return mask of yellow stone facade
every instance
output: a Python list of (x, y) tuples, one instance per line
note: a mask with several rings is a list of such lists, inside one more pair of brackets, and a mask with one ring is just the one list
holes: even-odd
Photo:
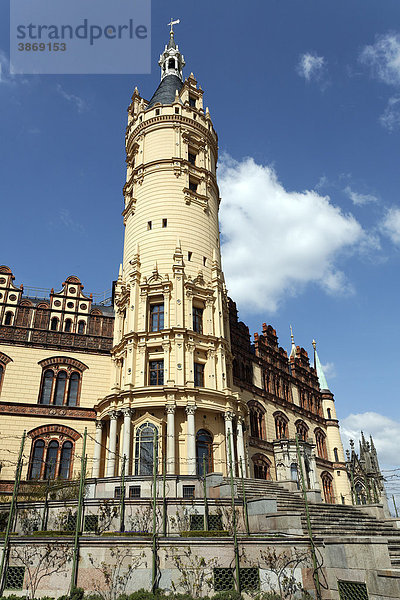
[[(73, 475), (82, 451), (82, 434), (87, 427), (90, 475), (97, 480), (121, 476), (136, 478), (151, 476), (156, 439), (158, 470), (171, 476), (196, 478), (205, 471), (228, 474), (230, 444), (235, 475), (278, 479), (296, 489), (296, 433), (300, 438), (302, 464), (311, 491), (323, 493), (325, 501), (351, 503), (351, 494), (333, 398), (329, 390), (320, 390), (317, 371), (309, 365), (306, 352), (295, 347), (289, 357), (277, 344), (272, 328), (265, 329), (252, 350), (245, 326), (237, 321), (234, 305), (227, 297), (221, 263), (218, 215), (220, 199), (216, 175), (218, 140), (208, 109), (203, 107), (203, 93), (193, 74), (182, 80), (183, 58), (172, 36), (160, 59), (162, 80), (150, 103), (135, 89), (128, 111), (128, 124), (125, 136), (127, 175), (124, 191), (125, 207), (123, 213), (125, 232), (123, 260), (113, 294), (114, 308), (95, 305), (77, 277), (68, 277), (59, 293), (50, 292), (50, 300), (28, 297), (14, 285), (10, 268), (0, 267), (0, 431), (1, 489), (6, 493), (11, 487), (22, 431), (28, 432), (23, 478), (52, 476)], [(50, 472), (47, 458), (51, 442), (54, 448)]]

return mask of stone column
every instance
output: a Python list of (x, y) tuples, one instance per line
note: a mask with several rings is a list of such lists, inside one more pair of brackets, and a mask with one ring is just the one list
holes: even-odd
[(116, 450), (117, 426), (117, 421), (118, 415), (117, 411), (112, 411), (110, 414), (110, 428), (108, 449), (107, 456), (107, 477), (113, 477), (115, 474)]
[(188, 475), (196, 475), (196, 447), (195, 424), (195, 417), (196, 405), (189, 405), (186, 407), (187, 419), (187, 455)]
[(125, 466), (125, 475), (130, 475), (130, 460), (131, 438), (131, 418), (133, 413), (132, 409), (128, 408), (123, 408), (122, 413), (124, 418), (123, 429), (123, 448), (122, 455), (125, 455), (126, 459)]
[(102, 440), (103, 421), (99, 420), (101, 421), (96, 421), (96, 426), (95, 443), (93, 459), (92, 476), (94, 478), (98, 478), (100, 473), (101, 448)]
[(167, 446), (166, 450), (167, 454), (166, 460), (167, 466), (167, 474), (175, 475), (175, 412), (176, 408), (175, 405), (166, 405), (167, 419)]
[(240, 477), (242, 472), (240, 465), (242, 465), (243, 475), (245, 477), (247, 477), (246, 467), (245, 452), (243, 432), (243, 417), (238, 417), (237, 424), (237, 451), (239, 466), (238, 473)]
[(233, 411), (226, 411), (224, 415), (225, 423), (225, 432), (226, 450), (227, 472), (228, 476), (230, 472), (229, 455), (229, 432), (230, 434), (231, 446), (230, 444), (231, 451), (232, 467), (233, 473), (235, 473), (234, 462), (233, 436), (232, 434), (233, 432), (232, 424), (233, 416)]

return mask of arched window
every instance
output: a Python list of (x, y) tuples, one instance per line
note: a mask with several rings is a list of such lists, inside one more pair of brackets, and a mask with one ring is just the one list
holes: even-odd
[(265, 422), (265, 410), (262, 405), (257, 402), (252, 401), (248, 403), (249, 408), (250, 428), (251, 436), (255, 438), (264, 440), (266, 439)]
[(78, 334), (84, 334), (85, 332), (85, 322), (81, 320), (81, 321), (78, 322)]
[(12, 323), (13, 313), (11, 311), (7, 311), (5, 315), (4, 325), (11, 325)]
[(57, 331), (58, 329), (58, 323), (59, 321), (57, 317), (53, 317), (51, 320), (51, 328), (50, 326), (51, 331)]
[(39, 397), (39, 403), (50, 405), (75, 407), (79, 404), (79, 400), (81, 388), (82, 374), (87, 367), (78, 360), (67, 357), (54, 357), (38, 362), (43, 368), (42, 379)]
[(89, 319), (88, 332), (89, 334), (96, 335), (101, 335), (102, 315), (99, 309), (94, 309), (91, 314)]
[(265, 455), (261, 454), (256, 454), (252, 456), (254, 474), (254, 478), (256, 479), (271, 480), (271, 463)]
[(329, 408), (327, 408), (327, 418), (329, 419), (333, 418), (331, 416), (331, 409)]
[(175, 59), (171, 58), (168, 61), (168, 68), (171, 69), (175, 69)]
[(320, 429), (316, 429), (314, 433), (315, 433), (316, 446), (317, 454), (319, 457), (324, 459), (328, 459), (326, 445), (326, 436), (324, 432)]
[(69, 384), (67, 401), (67, 405), (70, 406), (76, 406), (77, 404), (78, 393), (79, 387), (80, 377), (78, 373), (74, 371), (70, 377)]
[(67, 373), (64, 371), (60, 371), (57, 376), (56, 381), (54, 399), (54, 404), (60, 406), (64, 404), (64, 398), (67, 379)]
[(28, 327), (30, 326), (30, 322), (32, 309), (32, 305), (29, 301), (24, 301), (18, 308), (17, 312), (16, 321), (15, 323), (17, 326)]
[(307, 441), (309, 428), (308, 427), (304, 421), (300, 420), (296, 422), (296, 430), (299, 440), (303, 441)]
[(367, 504), (367, 496), (366, 492), (365, 485), (359, 481), (358, 480), (355, 484), (355, 496), (356, 504), (363, 504), (363, 505)]
[(73, 445), (71, 441), (66, 441), (63, 445), (61, 451), (59, 471), (59, 477), (62, 479), (68, 479), (70, 476), (70, 472), (72, 452)]
[(46, 457), (46, 461), (44, 473), (44, 479), (54, 479), (55, 477), (56, 471), (59, 446), (58, 442), (56, 440), (52, 440), (48, 446)]
[(334, 456), (336, 462), (339, 462), (339, 459), (338, 448), (335, 447), (333, 450)]
[(298, 490), (299, 488), (299, 482), (298, 471), (298, 467), (297, 463), (291, 463), (290, 470), (291, 476), (291, 480), (296, 482), (297, 486)]
[(158, 430), (154, 424), (147, 422), (140, 426), (136, 431), (135, 452), (135, 475), (153, 475), (154, 458), (157, 458)]
[(45, 445), (44, 441), (39, 439), (35, 443), (33, 449), (31, 458), (31, 462), (29, 472), (29, 479), (39, 479), (41, 475), (43, 462), (43, 457)]
[(42, 384), (41, 393), (39, 401), (40, 404), (45, 404), (47, 405), (51, 403), (53, 385), (54, 375), (54, 370), (49, 369), (44, 372)]
[(213, 437), (208, 431), (204, 429), (200, 429), (197, 433), (196, 440), (196, 448), (197, 470), (197, 474), (201, 476), (204, 474), (204, 463), (205, 465), (205, 472), (209, 473), (213, 471)]
[(34, 324), (34, 328), (39, 329), (47, 329), (49, 324), (49, 319), (50, 315), (49, 308), (45, 305), (39, 305), (36, 310)]
[(286, 416), (282, 413), (276, 413), (275, 416), (276, 439), (287, 439), (288, 437), (288, 420)]
[(335, 503), (333, 491), (332, 476), (326, 471), (321, 474), (321, 478), (323, 490), (324, 498), (326, 503), (333, 504)]
[(64, 331), (67, 332), (71, 332), (72, 328), (72, 320), (70, 319), (66, 319), (64, 327)]

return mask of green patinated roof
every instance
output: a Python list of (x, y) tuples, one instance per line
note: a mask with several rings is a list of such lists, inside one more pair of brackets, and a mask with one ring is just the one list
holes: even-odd
[(316, 349), (314, 349), (314, 360), (315, 366), (317, 373), (321, 390), (329, 390), (329, 387), (319, 358)]

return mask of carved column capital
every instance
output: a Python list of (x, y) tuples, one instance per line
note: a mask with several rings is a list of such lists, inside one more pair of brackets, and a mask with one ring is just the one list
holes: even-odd
[(228, 410), (224, 413), (224, 417), (225, 421), (232, 421), (234, 416), (234, 414), (233, 412)]
[(101, 420), (96, 420), (96, 421), (95, 425), (97, 430), (102, 430), (104, 425), (104, 422)]
[(124, 417), (124, 418), (130, 416), (128, 417), (132, 417), (134, 415), (135, 411), (136, 410), (129, 407), (125, 407), (127, 408), (123, 408), (122, 411), (121, 411)]
[(109, 412), (109, 416), (110, 420), (116, 420), (118, 418), (119, 414), (120, 413), (116, 410), (113, 410)]
[(175, 414), (176, 408), (176, 406), (174, 405), (166, 405), (165, 410), (167, 414)]
[(194, 415), (197, 408), (197, 406), (195, 405), (187, 405), (185, 409), (188, 416), (189, 415)]

